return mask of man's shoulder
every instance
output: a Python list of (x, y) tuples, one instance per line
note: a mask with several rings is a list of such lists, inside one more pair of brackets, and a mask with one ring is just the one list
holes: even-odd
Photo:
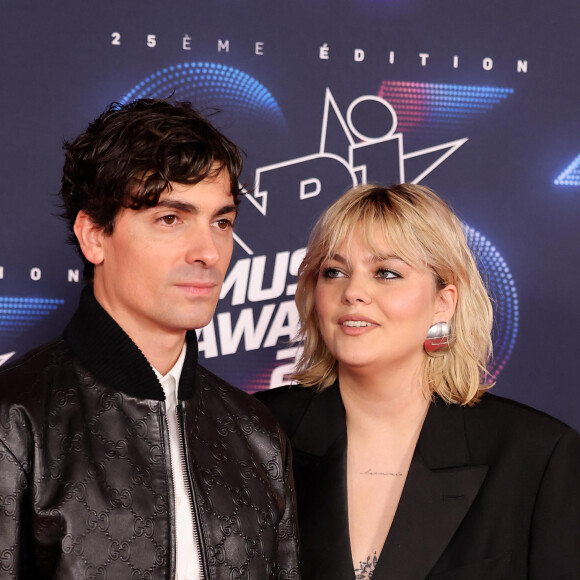
[(67, 348), (61, 338), (57, 339), (35, 348), (0, 368), (0, 440), (15, 453), (23, 453), (27, 448), (27, 444), (23, 443), (30, 435), (30, 429), (43, 429), (47, 419), (47, 393), (50, 389), (53, 382), (53, 377), (60, 373)]
[(10, 390), (12, 385), (17, 389), (31, 382), (36, 383), (39, 378), (49, 372), (51, 368), (58, 367), (62, 362), (64, 357), (69, 355), (68, 349), (62, 337), (59, 336), (51, 341), (35, 348), (27, 352), (15, 360), (9, 362), (0, 368), (0, 398), (4, 398), (4, 396)]
[(240, 416), (255, 417), (261, 422), (263, 426), (276, 431), (279, 429), (278, 424), (274, 419), (271, 413), (257, 399), (246, 392), (231, 384), (199, 364), (197, 370), (197, 387), (202, 389), (207, 392), (212, 393), (219, 397), (224, 408)]
[(196, 381), (199, 388), (215, 390), (230, 395), (235, 398), (239, 398), (242, 400), (249, 395), (220, 377), (208, 369), (198, 363), (196, 371)]

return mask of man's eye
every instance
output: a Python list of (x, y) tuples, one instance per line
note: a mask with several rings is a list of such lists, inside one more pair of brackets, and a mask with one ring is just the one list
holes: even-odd
[(222, 218), (222, 219), (217, 220), (216, 224), (219, 229), (224, 231), (229, 229), (233, 227), (233, 224), (232, 220), (226, 218)]
[(159, 219), (166, 225), (174, 225), (177, 221), (177, 216), (172, 214), (170, 215), (163, 216)]
[(329, 267), (322, 269), (322, 277), (330, 279), (333, 279), (343, 277), (344, 275), (339, 269), (330, 267)]

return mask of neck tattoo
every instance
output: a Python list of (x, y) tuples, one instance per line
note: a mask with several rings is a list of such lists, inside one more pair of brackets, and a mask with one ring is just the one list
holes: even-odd
[(361, 472), (359, 473), (362, 475), (368, 475), (375, 476), (377, 475), (382, 476), (401, 477), (404, 475), (400, 472), (385, 472), (373, 471), (370, 469), (365, 470), (367, 471)]

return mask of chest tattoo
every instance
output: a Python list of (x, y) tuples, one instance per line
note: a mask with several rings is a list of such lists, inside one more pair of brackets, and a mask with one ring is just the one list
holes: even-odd
[(373, 578), (373, 574), (378, 560), (376, 550), (373, 556), (368, 555), (366, 561), (360, 561), (359, 565), (354, 569), (355, 575), (355, 580), (369, 580)]
[(367, 471), (361, 472), (359, 473), (362, 475), (380, 475), (385, 476), (402, 477), (403, 474), (400, 472), (385, 472), (373, 471), (370, 469), (365, 470)]

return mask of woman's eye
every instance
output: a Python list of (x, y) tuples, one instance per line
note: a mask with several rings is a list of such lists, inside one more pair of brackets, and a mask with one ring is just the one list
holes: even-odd
[(376, 274), (376, 278), (386, 279), (400, 278), (400, 275), (390, 270), (386, 269), (379, 269)]
[(330, 267), (329, 267), (322, 269), (322, 275), (324, 278), (333, 279), (343, 277), (344, 275), (339, 269)]

